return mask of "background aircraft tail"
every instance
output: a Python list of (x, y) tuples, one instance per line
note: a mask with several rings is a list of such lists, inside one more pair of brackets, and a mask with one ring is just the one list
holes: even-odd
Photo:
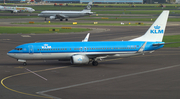
[(166, 11), (163, 11), (153, 24), (151, 26), (148, 30), (143, 36), (130, 40), (131, 41), (154, 41), (161, 42), (163, 38), (165, 31), (167, 21), (169, 14), (169, 10), (164, 10)]
[(85, 9), (83, 11), (87, 10), (91, 11), (92, 3), (93, 2), (89, 2)]

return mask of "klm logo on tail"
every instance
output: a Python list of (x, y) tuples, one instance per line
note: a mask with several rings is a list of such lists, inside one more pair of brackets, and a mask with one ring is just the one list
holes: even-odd
[(150, 32), (152, 34), (163, 34), (164, 32), (164, 30), (159, 28), (161, 27), (157, 25), (158, 26), (154, 26), (154, 29), (151, 29)]

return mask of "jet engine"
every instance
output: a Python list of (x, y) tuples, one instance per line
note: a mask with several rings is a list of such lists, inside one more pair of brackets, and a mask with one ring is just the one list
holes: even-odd
[(74, 55), (73, 57), (72, 55), (70, 62), (71, 60), (71, 64), (88, 64), (89, 62), (89, 58), (85, 55)]
[(56, 19), (56, 17), (54, 16), (50, 16), (50, 19)]

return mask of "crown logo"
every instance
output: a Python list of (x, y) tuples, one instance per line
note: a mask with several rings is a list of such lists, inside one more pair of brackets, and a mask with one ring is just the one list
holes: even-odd
[(160, 29), (160, 26), (156, 25), (158, 26), (154, 26), (155, 29)]
[(82, 61), (82, 58), (79, 58), (78, 61)]
[(44, 48), (50, 48), (52, 47), (47, 45), (49, 44), (43, 44), (45, 45), (41, 47)]

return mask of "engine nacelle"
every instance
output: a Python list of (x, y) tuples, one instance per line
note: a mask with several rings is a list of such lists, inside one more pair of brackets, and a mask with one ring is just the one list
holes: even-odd
[(54, 16), (50, 16), (50, 19), (56, 19), (56, 17)]
[(17, 13), (18, 11), (17, 10), (13, 10), (13, 13)]
[(89, 62), (89, 58), (87, 56), (83, 55), (75, 55), (71, 57), (71, 64), (88, 64)]

